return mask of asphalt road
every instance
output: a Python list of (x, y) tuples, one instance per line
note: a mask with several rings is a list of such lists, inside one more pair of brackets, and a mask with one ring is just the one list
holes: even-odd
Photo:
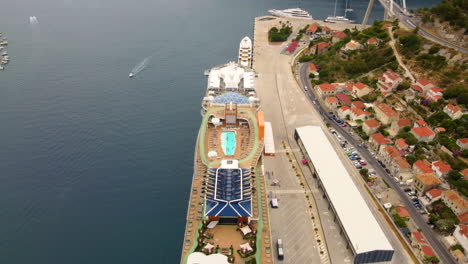
[(340, 126), (329, 117), (326, 109), (322, 107), (319, 100), (316, 100), (315, 94), (313, 94), (311, 84), (310, 84), (307, 72), (308, 63), (302, 63), (299, 68), (300, 78), (302, 86), (308, 88), (306, 92), (310, 99), (311, 100), (317, 102), (313, 105), (323, 117), (328, 120), (335, 130), (341, 134), (348, 142), (350, 144), (354, 146), (356, 150), (359, 150), (361, 156), (373, 167), (377, 174), (384, 178), (389, 185), (397, 192), (416, 225), (420, 228), (426, 239), (439, 257), (442, 263), (447, 264), (452, 263), (456, 263), (444, 245), (438, 240), (437, 236), (431, 228), (427, 225), (426, 221), (419, 213), (413, 205), (406, 194), (394, 180), (381, 166), (374, 157), (367, 149), (358, 147), (360, 143), (351, 135), (345, 129)]
[[(466, 53), (468, 53), (468, 49), (455, 45), (452, 43), (439, 37), (435, 36), (428, 32), (423, 29), (419, 28), (419, 29), (418, 33), (428, 39), (459, 51)], [(418, 23), (412, 19), (412, 17), (406, 15), (399, 6), (394, 3), (393, 13), (395, 13), (392, 15), (399, 19), (400, 23), (404, 24), (407, 28), (414, 29)], [(386, 10), (390, 10), (388, 0), (379, 0), (379, 1)]]

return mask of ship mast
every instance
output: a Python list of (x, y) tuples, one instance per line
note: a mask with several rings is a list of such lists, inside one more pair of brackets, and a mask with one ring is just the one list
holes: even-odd
[(336, 17), (336, 12), (337, 4), (337, 0), (335, 0), (334, 13), (334, 17)]

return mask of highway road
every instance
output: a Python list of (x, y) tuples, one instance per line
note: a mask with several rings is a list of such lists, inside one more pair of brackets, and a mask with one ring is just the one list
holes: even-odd
[[(393, 11), (391, 15), (399, 19), (400, 23), (404, 24), (407, 28), (413, 29), (419, 24), (413, 18), (405, 14), (402, 8), (394, 2)], [(418, 33), (424, 37), (428, 39), (443, 45), (468, 54), (468, 49), (458, 46), (446, 40), (432, 34), (428, 32), (421, 28), (420, 27)], [(390, 8), (390, 4), (388, 0), (379, 0), (383, 7), (389, 12)]]
[(367, 149), (358, 147), (360, 143), (351, 135), (350, 135), (346, 129), (341, 127), (328, 116), (326, 109), (321, 106), (320, 101), (316, 99), (315, 95), (312, 91), (313, 87), (312, 88), (307, 73), (308, 63), (299, 64), (299, 75), (301, 82), (303, 88), (308, 87), (306, 93), (312, 101), (316, 101), (314, 106), (323, 117), (328, 120), (335, 130), (341, 134), (344, 138), (358, 150), (363, 158), (375, 169), (376, 173), (385, 179), (398, 194), (403, 202), (406, 209), (407, 209), (416, 225), (420, 228), (426, 239), (439, 257), (442, 263), (447, 264), (452, 263), (456, 263), (446, 248), (436, 236), (437, 236), (431, 228), (427, 225), (426, 221), (418, 212), (406, 194), (393, 179), (381, 166), (374, 157)]

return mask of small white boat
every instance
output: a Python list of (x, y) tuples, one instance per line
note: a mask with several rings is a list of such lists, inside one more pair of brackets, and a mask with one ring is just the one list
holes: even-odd
[(8, 55), (7, 51), (4, 51), (0, 54), (3, 56)]
[(135, 76), (133, 75), (135, 74), (131, 73), (129, 74), (129, 78), (131, 78)]

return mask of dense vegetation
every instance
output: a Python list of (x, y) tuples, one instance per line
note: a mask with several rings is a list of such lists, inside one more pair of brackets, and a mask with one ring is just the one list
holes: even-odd
[(449, 233), (453, 232), (455, 228), (455, 224), (457, 224), (460, 222), (459, 220), (450, 208), (445, 205), (445, 203), (440, 200), (437, 201), (433, 203), (432, 204), (432, 208), (431, 213), (429, 216), (429, 221), (434, 224), (439, 231)]
[(427, 8), (419, 9), (418, 13), (422, 14), (422, 19), (423, 23), (429, 22), (433, 22), (435, 17), (438, 17), (440, 20), (449, 22), (454, 29), (454, 30), (465, 29), (465, 34), (467, 33), (466, 29), (468, 28), (468, 0), (443, 0), (443, 1), (431, 8), (431, 9)]
[(447, 63), (445, 57), (438, 55), (427, 54), (423, 54), (418, 56), (417, 55), (416, 59), (419, 63), (420, 66), (424, 69), (429, 70), (433, 70), (437, 71), (441, 69), (447, 65)]
[(420, 52), (422, 44), (421, 40), (419, 36), (413, 33), (412, 33), (404, 35), (398, 37), (401, 44), (401, 53), (406, 57), (417, 54)]
[(454, 187), (463, 195), (466, 197), (468, 197), (468, 181), (465, 180), (462, 174), (457, 171), (453, 170), (455, 171), (451, 171), (448, 176), (448, 182)]
[(279, 29), (275, 27), (271, 28), (268, 33), (268, 38), (270, 42), (281, 42), (286, 41), (292, 32), (292, 26), (282, 25), (281, 29)]
[(447, 88), (445, 92), (444, 93), (444, 98), (448, 99), (452, 98), (456, 98), (457, 99), (457, 103), (460, 104), (468, 105), (468, 87), (461, 84), (460, 84)]

